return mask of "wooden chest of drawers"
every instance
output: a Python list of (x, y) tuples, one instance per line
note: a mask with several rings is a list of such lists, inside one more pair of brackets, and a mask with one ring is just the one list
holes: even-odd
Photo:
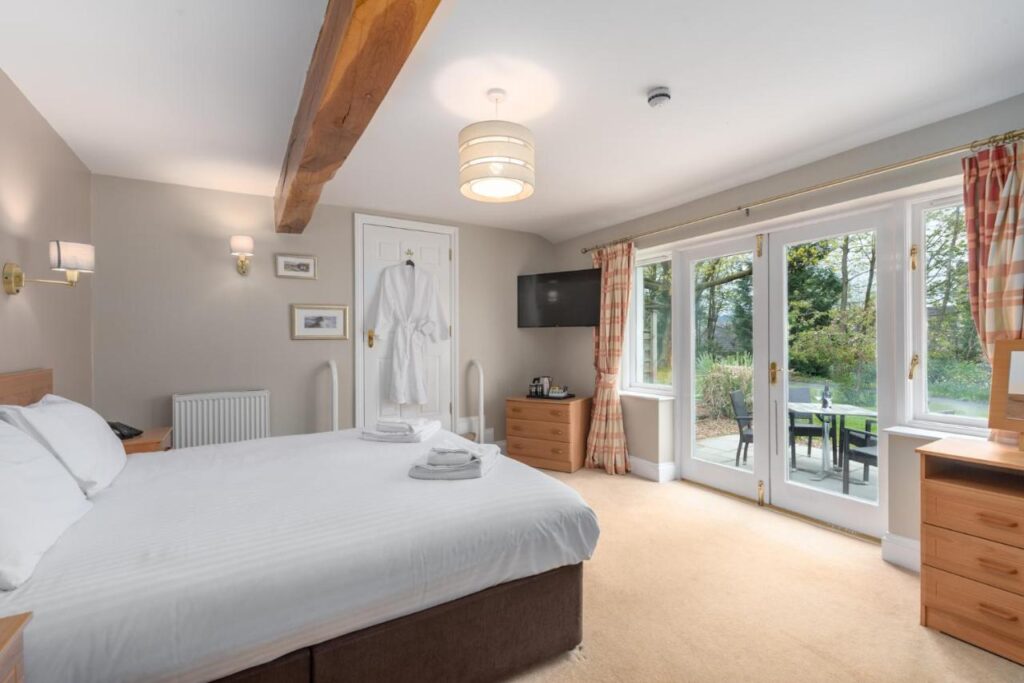
[(507, 451), (509, 456), (535, 467), (573, 473), (583, 465), (590, 422), (591, 398), (579, 398), (559, 400), (516, 398), (509, 398), (506, 402), (506, 427)]
[(23, 654), (23, 630), (32, 617), (32, 613), (24, 613), (0, 618), (0, 683), (24, 683)]
[(931, 627), (1015, 661), (1024, 664), (1024, 451), (990, 442), (946, 438), (919, 448), (921, 463), (922, 528), (921, 533), (921, 624)]

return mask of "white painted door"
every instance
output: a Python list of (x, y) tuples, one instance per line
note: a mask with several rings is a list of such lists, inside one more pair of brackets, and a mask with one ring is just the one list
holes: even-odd
[(673, 272), (681, 274), (675, 278), (674, 300), (680, 302), (673, 338), (677, 343), (675, 357), (684, 361), (675, 365), (674, 386), (679, 387), (676, 401), (681, 477), (752, 499), (768, 495), (769, 465), (769, 414), (765, 407), (768, 389), (767, 375), (754, 371), (767, 363), (766, 325), (767, 321), (767, 265), (757, 237), (750, 236), (677, 251), (674, 256)]
[[(423, 225), (424, 229), (414, 228), (419, 224), (403, 221), (357, 216), (356, 225), (357, 259), (361, 259), (361, 271), (357, 285), (357, 311), (356, 322), (360, 336), (360, 350), (357, 354), (357, 379), (356, 426), (374, 425), (379, 417), (424, 417), (440, 420), (446, 429), (452, 429), (454, 405), (453, 359), (454, 351), (454, 235), (451, 228)], [(415, 268), (432, 274), (436, 281), (437, 292), (452, 329), (448, 340), (426, 344), (424, 357), (427, 376), (428, 400), (427, 404), (396, 404), (387, 399), (394, 337), (371, 336), (381, 275), (385, 269), (405, 264), (410, 259)]]
[[(772, 418), (771, 504), (878, 538), (885, 532), (887, 505), (887, 463), (883, 430), (890, 425), (897, 378), (896, 361), (891, 355), (876, 353), (878, 332), (896, 324), (894, 296), (901, 283), (896, 275), (901, 254), (900, 216), (892, 207), (778, 229), (768, 236), (770, 283), (770, 357), (779, 369), (770, 385), (768, 411)], [(822, 364), (821, 353), (807, 353), (822, 348), (831, 349), (830, 362)], [(821, 407), (826, 386), (831, 396), (831, 408)], [(808, 431), (817, 431), (821, 436), (805, 437)]]

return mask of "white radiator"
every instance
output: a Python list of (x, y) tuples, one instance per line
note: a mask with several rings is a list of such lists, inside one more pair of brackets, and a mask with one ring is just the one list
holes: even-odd
[(221, 392), (173, 395), (173, 440), (175, 448), (232, 442), (266, 437), (270, 435), (269, 422), (269, 390), (255, 390), (251, 391)]

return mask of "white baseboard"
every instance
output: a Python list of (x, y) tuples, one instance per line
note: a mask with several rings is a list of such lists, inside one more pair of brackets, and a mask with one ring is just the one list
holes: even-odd
[(657, 463), (638, 457), (630, 457), (631, 472), (635, 475), (645, 479), (661, 483), (673, 480), (677, 478), (676, 464), (673, 462), (667, 462)]
[(893, 564), (915, 572), (920, 572), (920, 541), (887, 532), (882, 539), (882, 556), (884, 560)]

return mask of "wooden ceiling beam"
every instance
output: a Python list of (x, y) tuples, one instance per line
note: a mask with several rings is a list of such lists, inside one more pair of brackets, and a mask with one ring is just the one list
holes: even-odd
[(323, 188), (345, 161), (384, 98), (441, 0), (329, 0), (324, 20), (309, 68), (287, 148), (275, 197), (275, 220), (277, 232), (301, 233), (310, 220)]

